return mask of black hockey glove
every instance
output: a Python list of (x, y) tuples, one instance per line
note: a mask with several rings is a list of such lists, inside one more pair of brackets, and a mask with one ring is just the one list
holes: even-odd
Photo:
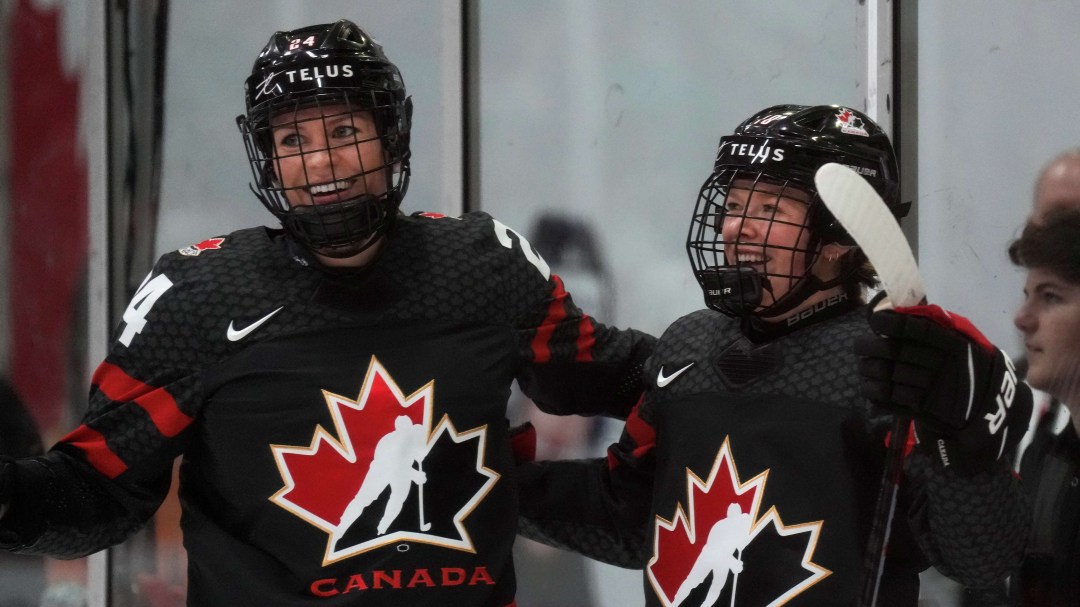
[(872, 402), (893, 412), (913, 416), (918, 444), (945, 467), (973, 473), (986, 469), (1004, 456), (1010, 456), (1026, 430), (1032, 407), (1031, 390), (1019, 382), (1012, 361), (995, 347), (965, 318), (933, 305), (922, 305), (875, 312), (870, 316), (870, 325), (876, 334), (859, 338), (856, 343), (863, 394)]

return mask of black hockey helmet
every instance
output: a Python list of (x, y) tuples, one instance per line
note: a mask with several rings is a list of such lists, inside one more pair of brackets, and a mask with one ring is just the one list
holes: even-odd
[[(291, 237), (318, 253), (332, 257), (344, 257), (356, 254), (373, 243), (392, 226), (409, 183), (409, 137), (412, 106), (398, 68), (387, 58), (381, 46), (354, 23), (345, 20), (274, 33), (257, 58), (245, 86), (246, 114), (237, 117), (254, 177), (253, 192), (278, 219)], [(291, 125), (298, 130), (297, 113), (314, 107), (319, 111), (303, 113), (306, 119), (322, 120), (320, 127), (333, 142), (313, 145), (305, 150), (302, 137), (291, 149), (279, 149), (274, 140), (274, 131)], [(337, 129), (326, 126), (333, 117), (367, 114), (374, 121), (375, 134), (364, 135), (351, 128)], [(303, 183), (282, 183), (281, 161), (304, 159)], [(374, 166), (365, 166), (358, 159), (361, 147), (378, 139), (384, 157)], [(347, 192), (337, 200), (315, 204), (302, 194), (312, 188)], [(328, 156), (329, 171), (308, 181), (309, 153)], [(376, 173), (386, 190), (351, 194), (347, 188), (359, 181), (367, 183)], [(340, 154), (351, 154), (351, 162), (342, 162)]]
[[(819, 200), (814, 180), (816, 170), (829, 162), (847, 165), (863, 176), (883, 198), (898, 220), (906, 214), (908, 205), (900, 204), (897, 161), (887, 134), (864, 113), (838, 105), (778, 105), (761, 110), (740, 124), (731, 135), (721, 137), (712, 174), (701, 187), (687, 240), (687, 249), (695, 275), (703, 290), (707, 306), (733, 316), (757, 315), (771, 318), (794, 308), (816, 291), (827, 289), (849, 280), (860, 264), (847, 263), (845, 271), (836, 279), (823, 282), (810, 273), (823, 244), (854, 245), (853, 240)], [(734, 188), (751, 192), (767, 190), (776, 197), (794, 191), (807, 203), (807, 221), (799, 226), (807, 232), (802, 245), (793, 250), (803, 262), (796, 265), (793, 253), (791, 266), (784, 271), (770, 270), (762, 264), (740, 263), (725, 256), (724, 249), (739, 247), (738, 237), (726, 242), (722, 232), (725, 217), (730, 215), (727, 198)], [(777, 279), (790, 281), (790, 289), (762, 307), (763, 296)], [(774, 216), (767, 217), (769, 229), (783, 222)]]

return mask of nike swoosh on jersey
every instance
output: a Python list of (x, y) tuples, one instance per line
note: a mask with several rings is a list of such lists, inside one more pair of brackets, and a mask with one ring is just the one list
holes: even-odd
[(679, 369), (670, 375), (666, 376), (664, 374), (663, 365), (659, 370), (656, 383), (657, 383), (657, 387), (662, 388), (666, 386), (681, 374), (695, 364), (692, 362)]
[(258, 328), (282, 309), (283, 306), (278, 308), (256, 321), (244, 328), (239, 330), (235, 329), (232, 320), (227, 330), (227, 337), (229, 341), (239, 341)]

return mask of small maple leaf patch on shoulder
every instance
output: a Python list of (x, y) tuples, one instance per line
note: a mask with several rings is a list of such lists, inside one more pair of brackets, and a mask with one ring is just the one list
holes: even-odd
[(222, 238), (211, 238), (178, 250), (182, 255), (191, 256), (197, 256), (204, 251), (211, 250), (220, 250), (226, 238)]
[[(728, 439), (724, 440), (707, 479), (703, 480), (688, 468), (686, 507), (678, 503), (672, 521), (656, 516), (653, 555), (646, 569), (649, 581), (656, 595), (665, 606), (694, 605), (739, 605), (738, 588), (747, 588), (759, 593), (762, 588), (777, 588), (776, 596), (770, 596), (760, 604), (783, 605), (833, 572), (812, 561), (823, 521), (785, 526), (775, 506), (760, 516), (761, 503), (769, 471), (765, 470), (747, 482), (740, 481)], [(778, 562), (774, 553), (788, 558), (792, 562)], [(768, 563), (768, 571), (761, 567), (760, 563)], [(790, 558), (792, 554), (801, 554), (800, 558)]]
[(429, 219), (449, 219), (457, 221), (461, 221), (462, 217), (455, 217), (436, 212), (418, 212), (413, 215), (417, 217)]
[(357, 399), (322, 391), (334, 425), (333, 432), (316, 425), (309, 446), (270, 445), (284, 484), (269, 500), (329, 535), (323, 565), (390, 544), (411, 540), (467, 551), (475, 550), (464, 523), (500, 476), (483, 464), (486, 447), (486, 425), (460, 432), (445, 414), (436, 424), (433, 419), (433, 380), (406, 397), (380, 362), (373, 355)]

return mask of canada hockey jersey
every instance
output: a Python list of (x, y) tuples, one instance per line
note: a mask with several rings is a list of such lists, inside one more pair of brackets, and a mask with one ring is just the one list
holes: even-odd
[(114, 334), (110, 352), (93, 377), (89, 410), (81, 425), (43, 457), (18, 462), (13, 510), (0, 523), (8, 548), (74, 558), (122, 541), (145, 523), (167, 493), (173, 461), (179, 456), (182, 523), (189, 564), (188, 604), (201, 606), (396, 605), (512, 606), (515, 588), (511, 550), (516, 533), (518, 506), (505, 410), (513, 379), (547, 412), (627, 415), (640, 393), (640, 368), (656, 340), (644, 334), (605, 327), (582, 313), (528, 241), (484, 213), (456, 217), (401, 216), (375, 263), (362, 272), (334, 273), (319, 269), (277, 229), (254, 228), (211, 239), (163, 256), (135, 294)]
[[(524, 535), (618, 565), (643, 569), (646, 606), (830, 606), (858, 604), (863, 580), (863, 559), (883, 466), (888, 420), (877, 417), (860, 394), (853, 340), (868, 330), (865, 308), (853, 306), (840, 295), (781, 328), (740, 322), (706, 309), (690, 314), (668, 328), (645, 367), (647, 391), (605, 461), (539, 462), (521, 466)], [(1007, 575), (1023, 548), (1027, 511), (1017, 481), (1003, 462), (998, 469), (967, 478), (936, 468), (918, 448), (909, 452), (877, 605), (917, 605), (919, 573), (930, 564), (972, 585), (984, 585)]]

